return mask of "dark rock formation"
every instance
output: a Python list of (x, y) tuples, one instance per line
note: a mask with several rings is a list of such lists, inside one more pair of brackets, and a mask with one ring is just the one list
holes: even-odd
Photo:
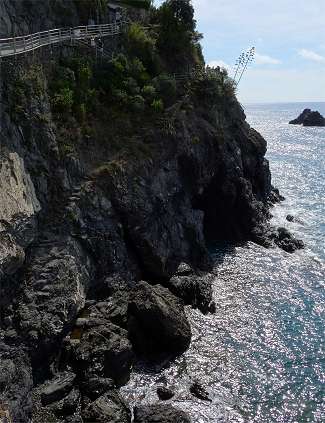
[(321, 126), (321, 127), (325, 126), (325, 118), (317, 111), (311, 111), (311, 109), (304, 109), (304, 111), (295, 119), (289, 122), (289, 124), (308, 126)]
[(161, 386), (157, 388), (157, 394), (160, 400), (166, 401), (167, 400), (171, 399), (175, 395), (174, 391), (166, 387), (162, 386)]
[(169, 405), (152, 405), (146, 406), (136, 407), (134, 411), (134, 423), (190, 423), (191, 421), (188, 415), (184, 412), (173, 407)]
[(290, 222), (294, 222), (295, 221), (295, 217), (294, 216), (289, 214), (289, 215), (286, 216), (286, 220)]
[(302, 220), (299, 218), (295, 216), (289, 214), (289, 215), (286, 216), (286, 219), (287, 221), (293, 223), (291, 222), (297, 223), (301, 225), (305, 225), (304, 224), (303, 220)]
[(67, 396), (68, 393), (72, 390), (76, 375), (72, 373), (63, 373), (59, 375), (46, 386), (41, 393), (41, 398), (43, 405), (47, 405), (52, 403), (58, 401)]
[(278, 189), (273, 187), (272, 187), (271, 191), (269, 195), (268, 200), (271, 205), (273, 205), (285, 200), (285, 197), (281, 195)]
[(189, 345), (191, 338), (191, 330), (181, 303), (169, 290), (159, 285), (151, 286), (144, 282), (140, 282), (132, 293), (129, 304), (128, 315), (128, 323), (130, 339), (137, 351), (147, 354), (179, 354), (186, 350)]
[(291, 253), (299, 249), (303, 249), (304, 248), (304, 244), (302, 240), (299, 240), (294, 237), (287, 229), (283, 228), (278, 228), (277, 233), (274, 234), (276, 246), (277, 245), (285, 251)]
[(317, 126), (324, 127), (325, 125), (325, 118), (317, 111), (313, 112), (312, 112), (305, 117), (303, 124), (303, 126)]
[(182, 263), (179, 267), (176, 273), (169, 281), (167, 285), (168, 287), (175, 295), (183, 300), (185, 304), (189, 304), (194, 308), (200, 309), (203, 313), (214, 312), (215, 310), (215, 305), (212, 298), (212, 282), (214, 278), (214, 275), (204, 272), (195, 272), (189, 266), (184, 263)]
[[(133, 361), (134, 355), (131, 344), (128, 338), (128, 332), (124, 329), (115, 325), (108, 319), (106, 314), (93, 307), (89, 309), (90, 314), (89, 318), (84, 319), (85, 322), (82, 328), (76, 328), (76, 339), (70, 338), (71, 344), (68, 348), (68, 353), (72, 367), (82, 380), (88, 380), (88, 390), (90, 389), (89, 384), (97, 391), (101, 391), (103, 384), (107, 385), (107, 378), (113, 379), (116, 385), (120, 386), (126, 383), (128, 379)], [(97, 386), (93, 378), (99, 378)]]
[(90, 403), (82, 413), (83, 422), (96, 423), (129, 423), (131, 420), (131, 413), (129, 409), (117, 392), (111, 390), (110, 392), (100, 397), (94, 401)]
[(191, 385), (190, 390), (191, 393), (198, 398), (205, 401), (211, 401), (211, 400), (208, 393), (200, 383), (196, 381)]

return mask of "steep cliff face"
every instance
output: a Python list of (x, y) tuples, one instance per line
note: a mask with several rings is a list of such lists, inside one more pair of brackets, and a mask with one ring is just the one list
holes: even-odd
[(1, 37), (8, 37), (24, 35), (55, 28), (68, 26), (77, 26), (79, 22), (78, 13), (73, 1), (67, 2), (63, 0), (47, 0), (43, 1), (39, 0), (23, 0), (19, 1), (3, 0), (0, 4), (0, 31)]
[[(86, 130), (84, 122), (78, 126), (75, 120), (59, 118), (54, 111), (50, 88), (53, 83), (53, 68), (60, 67), (56, 57), (51, 57), (52, 67), (35, 67), (35, 60), (7, 61), (2, 64), (2, 85), (0, 173), (0, 371), (1, 407), (9, 413), (14, 422), (76, 421), (131, 421), (130, 413), (115, 389), (127, 380), (135, 354), (140, 353), (147, 357), (160, 353), (177, 354), (187, 348), (191, 335), (181, 302), (168, 289), (181, 297), (184, 301), (207, 311), (213, 309), (209, 303), (211, 294), (204, 275), (210, 266), (208, 242), (219, 239), (234, 240), (260, 239), (268, 217), (268, 198), (272, 189), (264, 139), (247, 124), (242, 107), (230, 92), (211, 102), (209, 91), (186, 90), (181, 86), (176, 100), (163, 114), (147, 119), (144, 113), (120, 116), (92, 114)], [(116, 151), (116, 140), (127, 143), (128, 148)], [(51, 3), (41, 2), (52, 20)], [(32, 11), (28, 16), (35, 28), (39, 24)], [(20, 8), (10, 15), (20, 20)], [(13, 3), (4, 1), (0, 7), (10, 8)], [(23, 96), (21, 84), (16, 84), (20, 77), (24, 79)]]
[[(181, 263), (186, 262), (198, 272), (209, 268), (208, 241), (218, 239), (253, 239), (256, 227), (265, 223), (267, 212), (267, 198), (271, 189), (268, 164), (264, 157), (266, 146), (265, 140), (245, 123), (245, 114), (235, 98), (231, 98), (208, 114), (200, 100), (185, 98), (173, 110), (173, 130), (169, 134), (164, 128), (152, 127), (143, 135), (151, 152), (140, 160), (133, 158), (107, 161), (107, 157), (90, 159), (87, 155), (96, 143), (95, 139), (81, 145), (74, 154), (62, 155), (59, 145), (58, 123), (52, 116), (46, 89), (40, 96), (31, 91), (32, 98), (21, 121), (14, 120), (5, 104), (2, 116), (1, 221), (1, 295), (2, 367), (9, 361), (13, 376), (22, 371), (27, 375), (18, 382), (9, 375), (1, 382), (12, 414), (17, 421), (30, 418), (31, 373), (36, 387), (58, 370), (58, 355), (63, 349), (63, 339), (72, 332), (78, 315), (93, 302), (102, 302), (107, 306), (105, 331), (113, 335), (112, 323), (124, 331), (115, 335), (128, 343), (128, 299), (134, 283), (141, 279), (166, 285)], [(84, 372), (78, 376), (88, 381), (89, 375), (103, 377), (112, 371), (103, 363), (103, 371), (89, 370), (94, 358), (90, 358), (75, 372)], [(3, 92), (5, 103), (11, 82), (4, 81)], [(119, 356), (115, 346), (107, 345), (107, 352)], [(127, 358), (123, 379), (130, 370), (131, 361)], [(132, 354), (129, 346), (119, 354)], [(18, 390), (25, 395), (19, 397)]]

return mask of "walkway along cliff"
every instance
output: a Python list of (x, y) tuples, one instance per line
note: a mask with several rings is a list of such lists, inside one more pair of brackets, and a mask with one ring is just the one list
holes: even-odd
[[(140, 356), (147, 360), (169, 360), (186, 350), (191, 340), (191, 330), (184, 311), (184, 304), (199, 308), (204, 313), (213, 312), (208, 243), (217, 240), (253, 240), (269, 246), (277, 243), (288, 250), (302, 246), (288, 234), (269, 227), (270, 203), (280, 198), (272, 187), (268, 163), (265, 158), (266, 142), (245, 120), (244, 111), (236, 99), (231, 78), (207, 71), (192, 75), (188, 80), (177, 82), (168, 75), (175, 73), (184, 74), (189, 67), (204, 66), (190, 3), (167, 1), (164, 6), (147, 14), (145, 23), (153, 28), (145, 31), (135, 22), (108, 47), (116, 52), (113, 60), (97, 62), (80, 46), (62, 45), (53, 50), (43, 49), (28, 57), (1, 60), (0, 235), (0, 411), (14, 422), (131, 422), (131, 411), (119, 395), (118, 388), (127, 382), (133, 362)], [(162, 421), (169, 421), (166, 416), (188, 420), (185, 414), (174, 410), (158, 407)], [(20, 1), (6, 0), (7, 11), (16, 14), (23, 5)], [(48, 9), (45, 22), (60, 22), (60, 11)], [(79, 26), (75, 2), (70, 1), (71, 26)], [(140, 422), (146, 412), (153, 416), (155, 408), (137, 413)], [(176, 7), (187, 8), (180, 23)], [(44, 29), (33, 23), (31, 32)], [(40, 1), (40, 13), (44, 12), (44, 2)]]

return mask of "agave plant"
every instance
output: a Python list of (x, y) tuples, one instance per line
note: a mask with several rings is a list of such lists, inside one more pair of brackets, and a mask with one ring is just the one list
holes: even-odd
[[(242, 78), (242, 77), (248, 66), (254, 59), (255, 55), (255, 47), (251, 48), (245, 52), (241, 53), (239, 57), (236, 62), (236, 68), (234, 78), (234, 80), (237, 86), (238, 86)], [(236, 81), (237, 76), (238, 77), (238, 81)]]

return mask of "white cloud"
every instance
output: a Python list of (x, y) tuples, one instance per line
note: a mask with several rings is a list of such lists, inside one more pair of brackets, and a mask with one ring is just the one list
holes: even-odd
[(255, 63), (259, 65), (271, 64), (278, 65), (276, 64), (281, 64), (281, 61), (277, 59), (271, 57), (267, 55), (262, 55), (258, 53), (255, 53)]
[(299, 55), (305, 59), (320, 63), (325, 63), (325, 56), (320, 55), (310, 50), (304, 49), (300, 49), (298, 52)]
[(208, 66), (212, 67), (216, 67), (218, 66), (222, 68), (224, 68), (228, 71), (232, 71), (234, 67), (226, 63), (222, 60), (213, 60), (208, 63)]

